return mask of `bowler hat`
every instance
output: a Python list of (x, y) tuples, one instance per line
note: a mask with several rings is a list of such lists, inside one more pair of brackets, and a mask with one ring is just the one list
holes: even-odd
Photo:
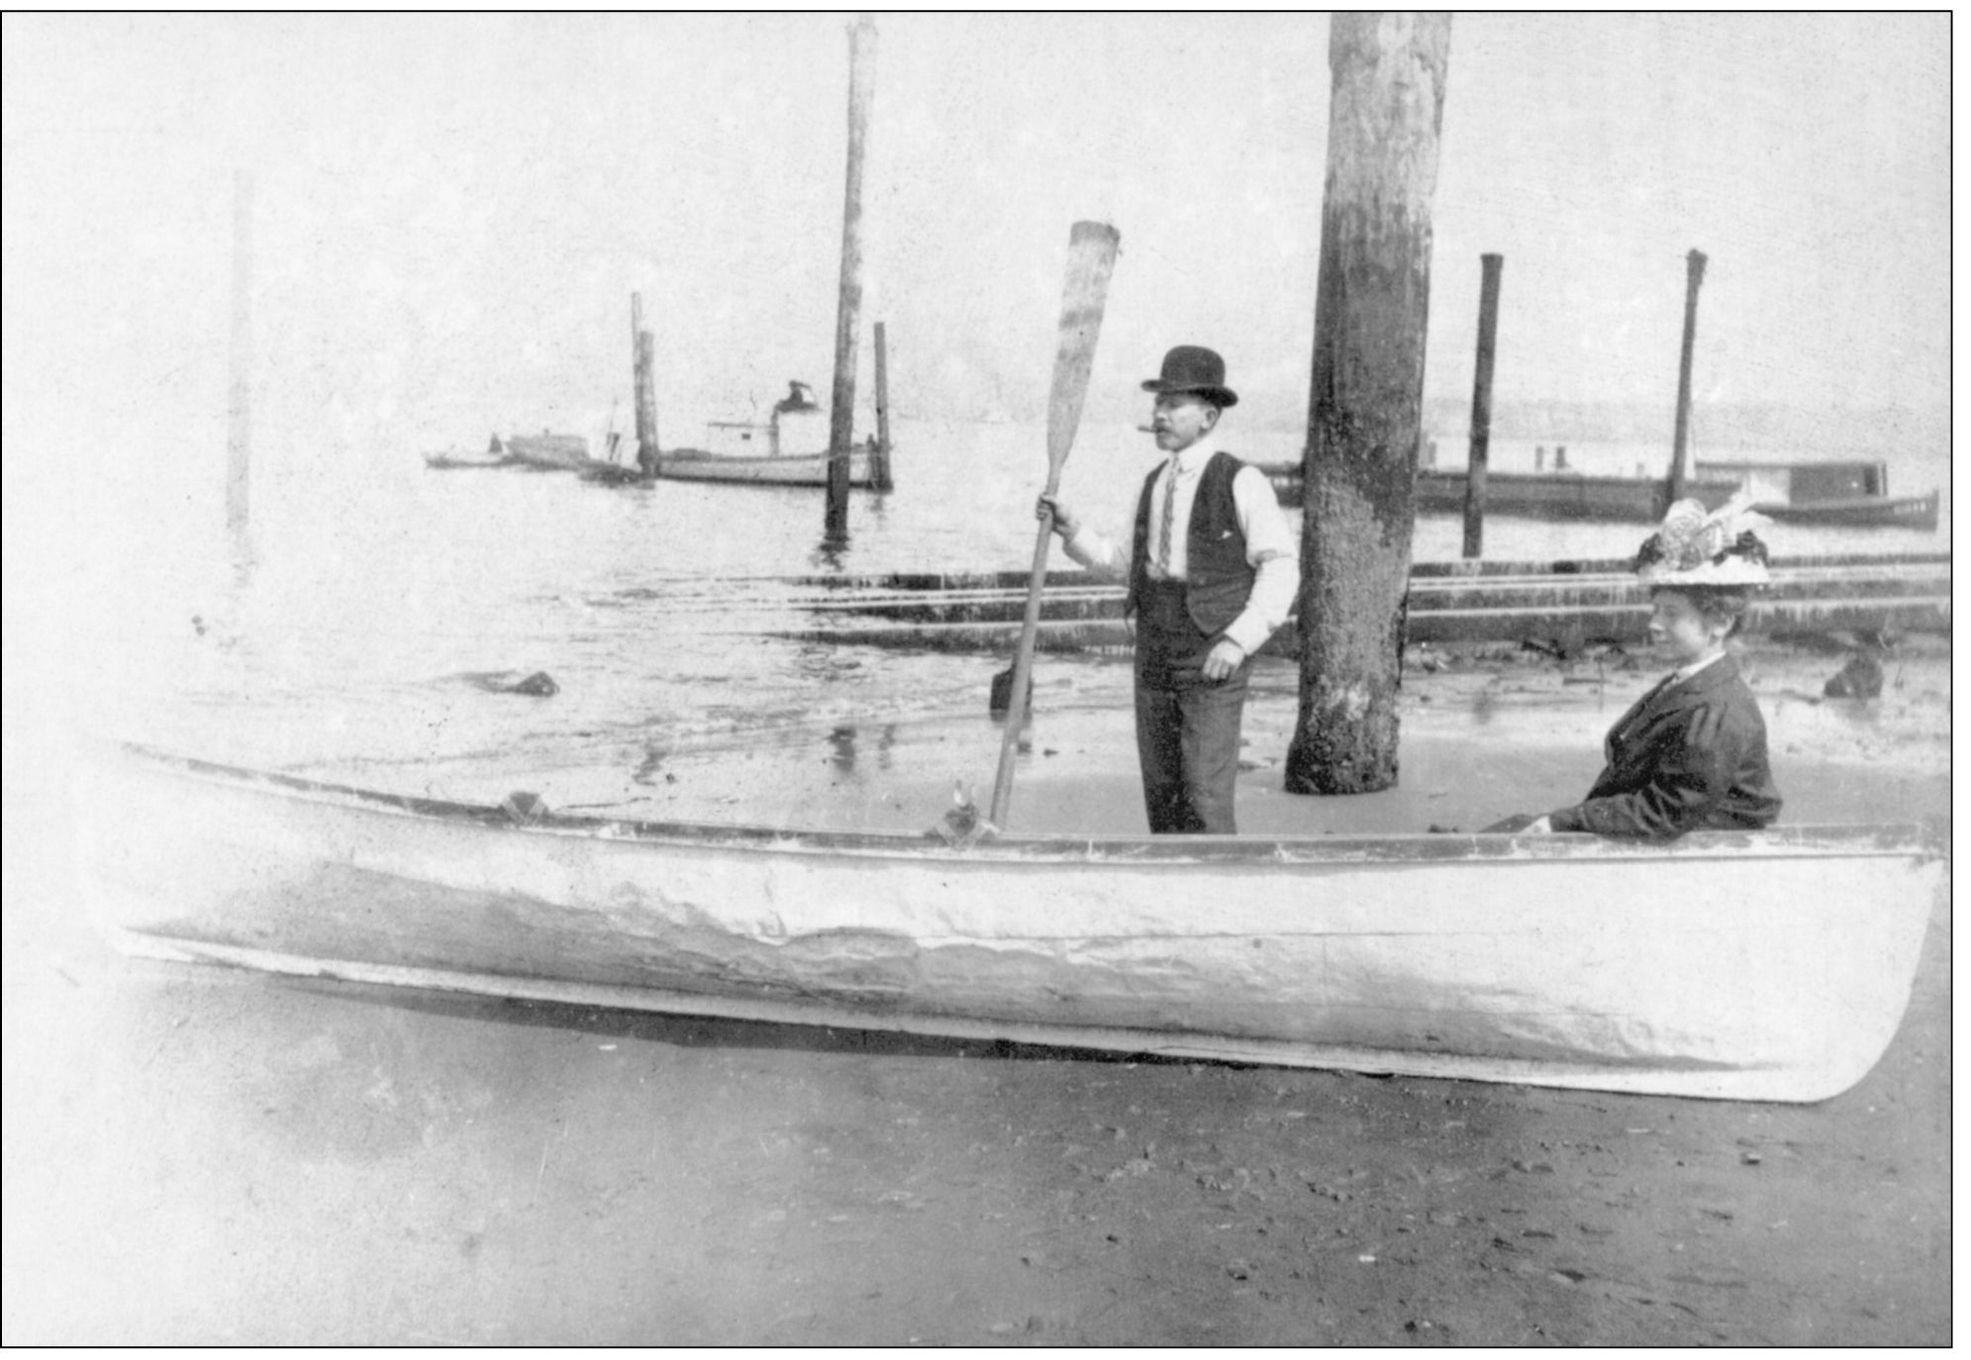
[(1169, 350), (1163, 360), (1160, 377), (1142, 383), (1143, 390), (1158, 393), (1194, 393), (1222, 408), (1234, 406), (1238, 399), (1236, 393), (1225, 385), (1225, 365), (1221, 356), (1214, 351), (1200, 346), (1180, 345)]

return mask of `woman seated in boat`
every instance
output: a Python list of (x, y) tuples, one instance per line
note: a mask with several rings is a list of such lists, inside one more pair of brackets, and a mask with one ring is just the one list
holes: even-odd
[(1768, 583), (1767, 551), (1751, 528), (1766, 521), (1748, 511), (1749, 499), (1741, 495), (1708, 516), (1699, 501), (1685, 500), (1674, 505), (1660, 530), (1644, 543), (1635, 564), (1651, 595), (1650, 641), (1666, 651), (1677, 668), (1626, 712), (1606, 737), (1606, 766), (1583, 802), (1534, 818), (1516, 817), (1487, 830), (1532, 832), (1589, 832), (1607, 835), (1671, 838), (1693, 830), (1760, 829), (1776, 819), (1782, 803), (1770, 775), (1765, 728), (1759, 708), (1725, 643), (1738, 628), (1754, 590)]

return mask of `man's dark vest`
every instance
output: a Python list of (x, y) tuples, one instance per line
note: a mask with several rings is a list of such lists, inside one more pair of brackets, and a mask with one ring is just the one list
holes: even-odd
[[(1203, 471), (1188, 525), (1185, 595), (1187, 610), (1199, 630), (1214, 636), (1230, 625), (1245, 609), (1257, 573), (1248, 562), (1246, 540), (1239, 523), (1232, 483), (1245, 464), (1222, 450), (1214, 454)], [(1134, 613), (1138, 599), (1150, 585), (1148, 554), (1150, 515), (1159, 466), (1145, 480), (1135, 523), (1126, 613)]]

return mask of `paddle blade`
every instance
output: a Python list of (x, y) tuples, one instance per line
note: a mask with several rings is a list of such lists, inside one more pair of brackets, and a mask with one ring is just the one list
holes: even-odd
[(1107, 291), (1119, 245), (1119, 231), (1107, 224), (1081, 220), (1072, 227), (1057, 352), (1050, 393), (1048, 422), (1049, 492), (1058, 489), (1058, 475), (1069, 454), (1078, 427), (1106, 303)]

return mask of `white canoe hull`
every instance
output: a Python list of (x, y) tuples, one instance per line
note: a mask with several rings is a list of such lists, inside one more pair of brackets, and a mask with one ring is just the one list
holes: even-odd
[(1928, 918), (1945, 873), (1941, 843), (1910, 828), (1841, 828), (1691, 837), (1666, 847), (1582, 837), (1003, 838), (961, 851), (927, 839), (547, 818), (523, 826), (498, 810), (404, 799), (126, 750), (92, 767), (84, 815), (84, 884), (112, 937), (132, 952), (363, 981), (657, 1010), (1267, 1063), (1705, 1097), (1798, 1101), (1824, 1100), (1859, 1081), (1889, 1045), (1907, 1004)]

